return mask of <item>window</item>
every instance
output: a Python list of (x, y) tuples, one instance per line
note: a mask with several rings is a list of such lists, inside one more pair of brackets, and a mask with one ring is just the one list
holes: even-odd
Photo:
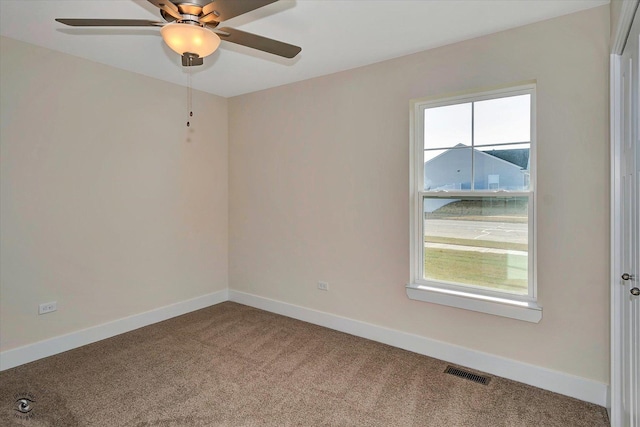
[(535, 86), (531, 84), (468, 95), (412, 101), (411, 169), (411, 281), (406, 288), (410, 298), (535, 322), (541, 319), (541, 309), (536, 302), (535, 229), (534, 205), (535, 195)]

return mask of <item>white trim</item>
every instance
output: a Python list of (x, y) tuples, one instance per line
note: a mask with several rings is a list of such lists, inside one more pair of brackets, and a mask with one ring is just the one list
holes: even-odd
[(482, 352), (416, 335), (324, 312), (238, 291), (230, 290), (229, 297), (231, 301), (268, 311), (393, 346), (502, 377), (603, 406), (607, 404), (608, 387), (603, 383)]
[(610, 58), (610, 171), (611, 175), (610, 218), (610, 283), (611, 295), (610, 300), (611, 332), (610, 356), (611, 360), (610, 369), (610, 401), (607, 406), (611, 408), (609, 417), (613, 426), (621, 425), (621, 419), (623, 411), (622, 390), (623, 379), (621, 370), (622, 360), (622, 348), (620, 344), (622, 340), (622, 326), (618, 315), (621, 303), (619, 290), (617, 286), (621, 260), (620, 251), (621, 226), (620, 219), (621, 200), (620, 195), (620, 159), (622, 119), (621, 114), (621, 77), (620, 66), (621, 56), (611, 53)]
[(434, 287), (416, 284), (406, 284), (406, 291), (409, 299), (439, 304), (474, 311), (531, 322), (535, 323), (539, 323), (542, 317), (542, 308), (535, 301), (523, 301), (479, 294), (447, 289), (440, 287)]
[(463, 103), (466, 101), (471, 102), (487, 100), (521, 95), (530, 94), (535, 91), (537, 82), (534, 80), (524, 82), (481, 88), (477, 90), (467, 91), (445, 94), (438, 94), (420, 98), (412, 99), (411, 104), (428, 105), (428, 108), (438, 107)]
[[(528, 197), (534, 193), (530, 191), (493, 190), (495, 191), (487, 190), (476, 190), (472, 191), (456, 190), (437, 190), (435, 191), (419, 191), (420, 198), (425, 197), (457, 198), (467, 197), (469, 198), (478, 197), (483, 197), (487, 198), (490, 197), (499, 199), (500, 198), (523, 197)], [(498, 159), (496, 159), (502, 161), (504, 160)]]
[(0, 371), (8, 369), (43, 358), (57, 354), (149, 325), (223, 302), (228, 300), (228, 289), (220, 291), (155, 309), (70, 333), (21, 347), (1, 352), (0, 357)]
[(618, 19), (616, 28), (613, 31), (611, 42), (611, 53), (617, 55), (621, 55), (623, 51), (633, 20), (635, 13), (640, 4), (640, 0), (622, 0), (620, 15)]

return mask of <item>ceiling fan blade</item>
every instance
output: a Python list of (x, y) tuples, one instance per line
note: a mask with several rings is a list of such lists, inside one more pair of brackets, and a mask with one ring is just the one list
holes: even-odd
[(69, 26), (80, 27), (90, 26), (95, 27), (101, 27), (106, 26), (110, 27), (119, 26), (161, 26), (165, 23), (155, 21), (132, 19), (78, 19), (56, 18), (56, 21)]
[(243, 31), (231, 28), (220, 28), (215, 31), (220, 37), (223, 40), (245, 46), (262, 51), (287, 58), (293, 58), (302, 50), (300, 47)]
[(216, 11), (210, 13), (199, 18), (199, 22), (205, 24), (214, 22), (218, 23), (221, 19), (216, 15)]
[[(203, 7), (201, 22), (211, 22), (212, 21), (221, 22), (251, 11), (275, 2), (279, 0), (214, 0)], [(202, 18), (208, 19), (206, 21), (202, 21)]]
[(181, 15), (177, 6), (168, 0), (147, 0), (152, 4), (178, 20), (182, 19), (182, 15)]

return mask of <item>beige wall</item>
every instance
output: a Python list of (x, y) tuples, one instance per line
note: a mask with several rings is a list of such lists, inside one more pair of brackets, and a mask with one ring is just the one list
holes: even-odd
[(611, 0), (610, 5), (610, 20), (611, 36), (613, 37), (615, 31), (619, 22), (622, 7), (624, 0)]
[[(609, 5), (366, 67), (229, 99), (230, 177), (230, 288), (383, 326), (607, 383), (609, 378), (608, 209), (608, 69)], [(535, 79), (537, 83), (538, 157), (538, 298), (544, 309), (542, 322), (536, 324), (410, 300), (403, 289), (409, 277), (409, 99)], [(317, 280), (329, 281), (330, 292), (317, 291)]]
[[(0, 48), (1, 197), (0, 212), (1, 227), (0, 336), (3, 351), (228, 288), (227, 204), (228, 200), (227, 99), (194, 91), (194, 126), (186, 129), (186, 92), (184, 88), (2, 37)], [(58, 301), (58, 312), (41, 316), (37, 315), (38, 303)]]

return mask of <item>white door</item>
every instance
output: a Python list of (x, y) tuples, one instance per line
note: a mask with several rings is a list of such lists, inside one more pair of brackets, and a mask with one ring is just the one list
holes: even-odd
[(636, 14), (620, 63), (621, 87), (620, 179), (620, 269), (618, 273), (617, 296), (618, 303), (617, 313), (620, 329), (619, 343), (620, 347), (620, 385), (622, 396), (620, 396), (621, 410), (620, 426), (640, 427), (640, 201), (640, 118), (639, 99), (640, 75), (639, 71), (640, 19)]

